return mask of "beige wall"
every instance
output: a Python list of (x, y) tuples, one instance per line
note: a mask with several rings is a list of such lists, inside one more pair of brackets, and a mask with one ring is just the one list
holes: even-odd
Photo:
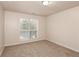
[(48, 40), (52, 42), (54, 42), (61, 45), (71, 49), (79, 52), (79, 6), (78, 6), (74, 8), (73, 8), (60, 12), (53, 15), (51, 15), (47, 17), (47, 32)]
[(3, 18), (4, 14), (3, 16), (3, 9), (0, 5), (0, 56), (2, 52), (4, 47), (4, 41), (3, 34), (4, 36), (3, 32), (4, 34), (3, 29), (4, 31), (3, 27), (4, 29), (3, 25), (4, 27), (3, 23), (4, 19)]
[[(5, 11), (5, 46), (14, 45), (24, 43), (35, 41), (41, 40), (45, 39), (45, 18), (40, 16), (36, 16), (32, 15), (24, 14), (16, 12), (9, 11)], [(20, 18), (31, 18), (29, 19), (33, 18), (31, 19), (37, 19), (39, 22), (39, 35), (38, 39), (30, 40), (28, 40), (24, 41), (20, 40), (20, 32), (18, 31), (20, 31), (19, 27), (20, 23), (19, 25)]]

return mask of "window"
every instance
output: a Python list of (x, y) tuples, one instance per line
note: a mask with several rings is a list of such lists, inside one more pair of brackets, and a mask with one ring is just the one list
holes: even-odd
[(24, 18), (20, 19), (20, 35), (21, 33), (20, 38), (20, 39), (24, 40), (22, 39), (26, 40), (33, 39), (37, 38), (38, 32), (38, 21), (34, 19), (22, 19)]

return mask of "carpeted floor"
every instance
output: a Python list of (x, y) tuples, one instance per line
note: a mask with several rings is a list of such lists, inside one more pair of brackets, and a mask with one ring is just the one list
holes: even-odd
[(66, 48), (60, 46), (54, 43), (50, 42), (46, 40), (41, 40), (43, 41), (40, 41), (29, 43), (19, 45), (6, 47), (2, 55), (2, 57), (68, 57), (66, 56), (70, 57), (74, 57), (78, 56), (79, 58), (79, 53), (76, 52)]

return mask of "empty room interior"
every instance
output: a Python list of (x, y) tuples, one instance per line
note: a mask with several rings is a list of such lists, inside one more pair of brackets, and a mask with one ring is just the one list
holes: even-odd
[(0, 56), (3, 57), (79, 57), (79, 1), (0, 1)]

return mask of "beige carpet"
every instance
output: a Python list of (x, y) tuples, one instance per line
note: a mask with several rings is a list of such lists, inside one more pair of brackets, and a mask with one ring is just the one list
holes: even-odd
[(66, 48), (60, 46), (54, 43), (48, 42), (50, 41), (43, 40), (41, 41), (34, 42), (32, 43), (28, 43), (20, 45), (12, 46), (6, 47), (2, 55), (4, 57), (64, 57), (69, 56), (69, 57), (73, 56), (74, 57), (79, 56), (79, 53), (73, 51)]

